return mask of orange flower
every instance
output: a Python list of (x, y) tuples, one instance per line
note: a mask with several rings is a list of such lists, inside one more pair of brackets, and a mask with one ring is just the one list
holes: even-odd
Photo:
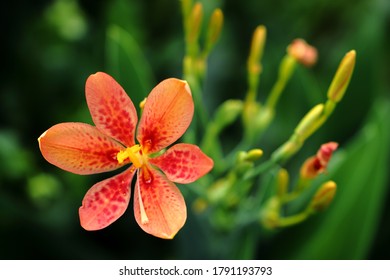
[[(82, 123), (62, 123), (55, 125), (42, 134), (38, 139), (41, 152), (47, 161), (67, 171), (78, 174), (92, 174), (114, 170), (130, 163), (130, 168), (115, 176), (100, 182), (91, 187), (86, 194), (79, 210), (81, 226), (87, 230), (97, 230), (107, 227), (121, 216), (128, 207), (131, 191), (130, 187), (133, 176), (137, 171), (137, 177), (134, 193), (134, 214), (137, 222), (144, 231), (157, 237), (172, 239), (184, 224), (187, 216), (185, 202), (181, 193), (173, 182), (184, 184), (193, 182), (210, 171), (214, 162), (200, 150), (198, 146), (190, 144), (176, 144), (163, 153), (156, 154), (179, 139), (190, 125), (195, 110), (190, 89), (187, 82), (172, 78), (164, 80), (153, 89), (147, 99), (137, 128), (137, 113), (132, 101), (119, 84), (110, 76), (99, 71), (86, 80), (86, 99), (95, 126)], [(139, 144), (135, 143), (135, 134)]]
[(307, 43), (302, 39), (296, 39), (287, 47), (287, 52), (293, 57), (300, 63), (307, 67), (311, 67), (312, 66), (316, 63), (318, 54), (317, 53), (317, 49)]
[(301, 168), (300, 173), (302, 178), (308, 179), (312, 179), (314, 178), (325, 171), (333, 152), (337, 149), (338, 145), (336, 142), (328, 142), (328, 143), (321, 145), (320, 149), (318, 150), (316, 155), (309, 158), (304, 162)]

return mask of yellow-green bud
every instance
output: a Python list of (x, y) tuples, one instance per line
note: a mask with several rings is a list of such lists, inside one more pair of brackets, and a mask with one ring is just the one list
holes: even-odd
[(192, 0), (181, 0), (182, 2), (182, 12), (185, 19), (188, 17), (191, 11), (192, 5)]
[(215, 115), (215, 122), (220, 129), (225, 127), (235, 121), (241, 113), (243, 109), (243, 104), (241, 100), (234, 100), (230, 99), (228, 100), (227, 100), (219, 106)]
[(193, 7), (190, 16), (188, 24), (188, 39), (187, 39), (189, 44), (194, 44), (198, 39), (200, 32), (203, 15), (203, 5), (199, 2), (197, 2)]
[(323, 184), (320, 187), (317, 191), (312, 199), (310, 206), (310, 210), (313, 212), (323, 211), (323, 210), (327, 209), (330, 204), (333, 200), (336, 192), (337, 186), (335, 182), (333, 181), (328, 181)]
[(294, 68), (295, 68), (296, 62), (295, 58), (292, 57), (288, 55), (286, 55), (281, 62), (279, 72), (279, 74), (282, 79), (288, 80), (293, 72)]
[(329, 99), (336, 103), (342, 99), (345, 92), (349, 84), (354, 69), (356, 57), (356, 50), (352, 50), (346, 54), (340, 63), (335, 75), (329, 88), (327, 95)]
[(206, 54), (210, 52), (213, 47), (218, 40), (221, 33), (223, 22), (223, 14), (221, 10), (222, 9), (215, 9), (212, 15), (210, 20), (208, 29), (206, 42), (205, 51)]
[(280, 200), (276, 197), (271, 197), (267, 202), (264, 208), (260, 213), (260, 221), (263, 226), (268, 229), (274, 229), (279, 227), (280, 223), (280, 206), (281, 208)]
[(237, 163), (241, 163), (245, 161), (246, 161), (246, 159), (248, 155), (248, 153), (244, 151), (240, 151), (237, 153), (237, 157), (236, 161)]
[(320, 121), (321, 123), (321, 117), (324, 109), (324, 105), (322, 104), (318, 104), (309, 111), (303, 118), (299, 123), (295, 129), (295, 132), (301, 140), (303, 140), (310, 136), (318, 127)]
[(235, 177), (231, 177), (227, 176), (229, 177), (224, 177), (214, 182), (207, 190), (207, 200), (212, 204), (218, 203), (224, 200), (228, 194), (232, 186), (235, 182)]
[(253, 162), (261, 158), (263, 154), (263, 151), (260, 149), (253, 149), (247, 152), (243, 151), (238, 152), (237, 155), (237, 163), (248, 162)]
[(286, 169), (282, 168), (281, 168), (278, 173), (277, 176), (277, 193), (278, 197), (281, 197), (287, 193), (289, 180), (289, 175)]
[(261, 71), (261, 67), (260, 60), (261, 60), (266, 39), (266, 30), (265, 26), (261, 25), (255, 29), (255, 30), (253, 34), (251, 45), (250, 54), (248, 60), (248, 73), (253, 74), (258, 75)]
[(246, 160), (251, 161), (252, 161), (252, 162), (257, 160), (261, 158), (263, 154), (263, 151), (260, 149), (253, 149), (249, 151), (248, 151)]
[(297, 61), (295, 58), (288, 54), (286, 54), (282, 59), (282, 60), (280, 64), (278, 74), (278, 78), (271, 91), (265, 105), (267, 107), (271, 110), (275, 110), (274, 109), (279, 98), (287, 83), (291, 77), (294, 71)]

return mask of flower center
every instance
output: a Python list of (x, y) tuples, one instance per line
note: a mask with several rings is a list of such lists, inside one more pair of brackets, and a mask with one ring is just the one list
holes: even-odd
[(121, 164), (127, 159), (129, 159), (133, 164), (136, 168), (138, 168), (142, 167), (145, 161), (145, 160), (142, 154), (141, 146), (137, 144), (133, 146), (119, 152), (118, 151), (117, 157), (116, 155), (119, 164)]

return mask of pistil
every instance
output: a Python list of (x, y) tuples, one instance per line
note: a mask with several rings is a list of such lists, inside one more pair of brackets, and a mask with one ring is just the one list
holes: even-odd
[(118, 163), (121, 164), (127, 159), (129, 159), (133, 164), (136, 168), (138, 168), (142, 167), (143, 163), (144, 163), (142, 154), (141, 153), (141, 146), (137, 144), (133, 146), (125, 149), (125, 150), (118, 152), (117, 157)]

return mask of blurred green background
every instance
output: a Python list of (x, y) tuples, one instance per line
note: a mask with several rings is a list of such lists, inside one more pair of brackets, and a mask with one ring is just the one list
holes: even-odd
[[(87, 232), (79, 225), (78, 208), (86, 191), (96, 182), (111, 175), (80, 176), (65, 172), (47, 163), (40, 154), (37, 139), (44, 131), (54, 124), (67, 121), (91, 122), (84, 95), (85, 80), (89, 75), (104, 70), (118, 80), (137, 105), (157, 82), (168, 77), (181, 77), (184, 46), (180, 0), (94, 0), (62, 0), (28, 1), (15, 0), (7, 3), (3, 19), (2, 53), (3, 69), (0, 88), (0, 259), (187, 259), (224, 257), (210, 251), (207, 232), (202, 230), (202, 220), (194, 217), (188, 200), (189, 216), (186, 224), (173, 241), (160, 240), (144, 233), (135, 222), (131, 206), (119, 220), (106, 229), (96, 232)], [(349, 49), (357, 49), (357, 60), (354, 75), (345, 97), (327, 123), (307, 143), (302, 151), (286, 167), (296, 171), (303, 159), (314, 153), (322, 142), (337, 141), (346, 155), (335, 171), (330, 173), (339, 185), (340, 191), (329, 211), (302, 224), (282, 231), (256, 243), (255, 258), (266, 259), (356, 258), (361, 259), (390, 259), (390, 198), (388, 190), (389, 157), (390, 27), (390, 0), (295, 0), (234, 1), (204, 0), (205, 18), (217, 6), (223, 10), (225, 19), (222, 37), (210, 57), (204, 100), (210, 113), (227, 98), (243, 98), (246, 90), (246, 63), (252, 32), (258, 24), (264, 24), (268, 30), (259, 95), (262, 101), (276, 79), (278, 65), (288, 44), (297, 37), (303, 38), (319, 50), (319, 62), (311, 69), (298, 68), (278, 105), (277, 116), (260, 145), (268, 155), (288, 138), (300, 118), (314, 105), (325, 100), (325, 92), (341, 59)], [(227, 150), (241, 130), (238, 124), (229, 129), (224, 137)]]

